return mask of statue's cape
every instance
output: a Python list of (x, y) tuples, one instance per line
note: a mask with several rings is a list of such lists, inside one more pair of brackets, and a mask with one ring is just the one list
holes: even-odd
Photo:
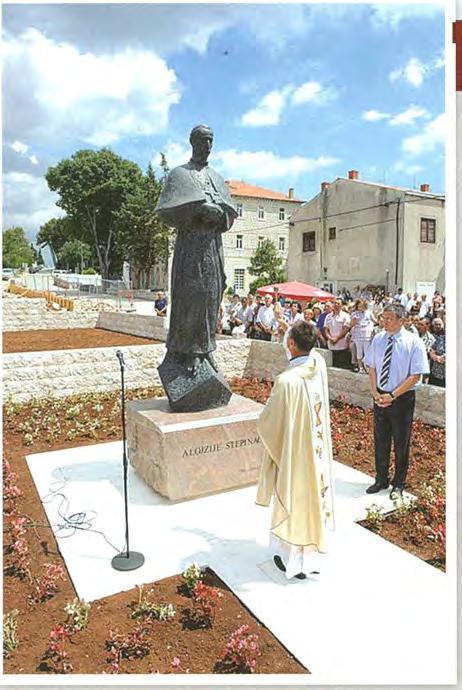
[[(166, 179), (156, 207), (156, 212), (168, 211), (192, 203), (201, 203), (205, 201), (206, 197), (201, 184), (197, 177), (194, 173), (196, 168), (191, 162), (175, 168), (170, 172)], [(223, 203), (227, 210), (234, 217), (238, 216), (236, 210), (225, 183), (222, 177), (211, 168), (207, 167), (208, 174), (216, 191), (221, 197)]]

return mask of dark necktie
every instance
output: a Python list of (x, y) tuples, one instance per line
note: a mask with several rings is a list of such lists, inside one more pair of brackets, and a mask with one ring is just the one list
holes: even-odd
[(394, 340), (393, 336), (389, 336), (383, 359), (381, 372), (379, 384), (382, 389), (386, 386), (389, 378), (390, 368), (392, 356), (393, 344)]

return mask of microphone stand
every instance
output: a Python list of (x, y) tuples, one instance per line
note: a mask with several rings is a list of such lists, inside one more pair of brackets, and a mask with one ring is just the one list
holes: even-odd
[(121, 372), (121, 408), (123, 441), (123, 472), (124, 494), (125, 518), (125, 540), (126, 550), (113, 557), (111, 564), (114, 569), (121, 571), (130, 571), (141, 567), (144, 563), (144, 558), (143, 554), (133, 551), (130, 552), (129, 545), (128, 505), (128, 493), (127, 489), (128, 481), (128, 466), (126, 437), (125, 414), (124, 377), (124, 371), (125, 365), (122, 351), (117, 349), (116, 354), (119, 361)]

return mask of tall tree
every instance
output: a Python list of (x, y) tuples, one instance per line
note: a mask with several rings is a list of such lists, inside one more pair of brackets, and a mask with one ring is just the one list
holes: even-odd
[[(150, 163), (140, 183), (130, 193), (117, 214), (118, 242), (125, 259), (129, 260), (133, 271), (134, 282), (138, 287), (150, 288), (149, 281), (151, 269), (158, 263), (166, 263), (168, 259), (169, 243), (172, 234), (170, 229), (160, 221), (155, 213), (155, 209), (163, 184), (163, 179), (157, 179)], [(163, 168), (165, 172), (166, 166), (165, 159), (162, 155)]]
[(120, 272), (123, 259), (117, 239), (116, 217), (124, 202), (139, 185), (142, 178), (141, 170), (136, 164), (117, 155), (108, 149), (104, 148), (98, 151), (86, 150), (77, 151), (71, 158), (60, 161), (57, 165), (49, 168), (46, 177), (50, 190), (57, 192), (59, 196), (58, 205), (66, 211), (67, 216), (78, 230), (77, 238), (89, 244), (94, 248), (100, 273), (104, 278), (108, 278), (111, 273)]
[(73, 270), (79, 267), (81, 272), (85, 266), (91, 266), (92, 251), (90, 246), (80, 240), (74, 238), (67, 241), (61, 248), (58, 255), (58, 263), (61, 268), (71, 269)]
[(21, 227), (16, 226), (8, 228), (2, 232), (2, 267), (19, 268), (24, 264), (31, 265), (34, 261), (35, 257), (34, 250), (25, 235), (25, 230)]
[(283, 261), (279, 255), (275, 244), (269, 239), (264, 239), (256, 249), (250, 260), (249, 274), (256, 276), (257, 280), (252, 283), (252, 287), (283, 282), (286, 280), (286, 274), (283, 268)]

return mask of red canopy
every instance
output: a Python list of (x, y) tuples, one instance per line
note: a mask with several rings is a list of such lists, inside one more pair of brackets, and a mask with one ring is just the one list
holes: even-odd
[(278, 295), (288, 298), (300, 301), (305, 301), (312, 300), (314, 297), (318, 302), (327, 301), (335, 298), (334, 295), (321, 289), (302, 282), (288, 282), (272, 285), (264, 286), (257, 289), (257, 294), (262, 295), (268, 294), (274, 296), (275, 292), (275, 288), (277, 288)]

